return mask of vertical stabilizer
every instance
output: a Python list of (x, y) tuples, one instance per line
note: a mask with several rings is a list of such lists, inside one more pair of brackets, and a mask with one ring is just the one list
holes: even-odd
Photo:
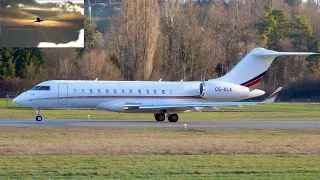
[(275, 58), (279, 56), (298, 55), (314, 55), (318, 53), (300, 52), (279, 52), (262, 48), (255, 48), (244, 57), (225, 75), (215, 80), (216, 80), (237, 84), (242, 85), (248, 87), (250, 87), (260, 82), (268, 69)]

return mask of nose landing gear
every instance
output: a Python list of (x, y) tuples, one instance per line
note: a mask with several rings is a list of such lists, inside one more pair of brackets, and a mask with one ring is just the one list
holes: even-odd
[(42, 121), (42, 116), (36, 116), (36, 121)]
[(41, 108), (34, 108), (36, 112), (36, 121), (42, 121), (42, 113)]

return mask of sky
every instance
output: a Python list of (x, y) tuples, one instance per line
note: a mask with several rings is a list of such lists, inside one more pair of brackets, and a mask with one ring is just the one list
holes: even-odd
[[(64, 7), (52, 4), (40, 4), (36, 3), (32, 0), (0, 0), (7, 5), (2, 9), (0, 43), (0, 47), (84, 47), (84, 32), (83, 34), (84, 23), (83, 8), (77, 5), (73, 6), (67, 3)], [(37, 17), (45, 20), (41, 22), (35, 22)]]
[[(66, 0), (35, 0), (39, 3), (43, 3), (54, 2), (61, 2)], [(69, 0), (70, 2), (82, 4), (84, 3), (84, 0)]]

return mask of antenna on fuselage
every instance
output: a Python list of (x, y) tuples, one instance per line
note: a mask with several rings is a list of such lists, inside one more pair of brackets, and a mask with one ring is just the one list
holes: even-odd
[(162, 80), (162, 78), (160, 78), (158, 82), (161, 82)]
[(182, 78), (180, 82), (183, 82), (183, 80)]
[(99, 77), (98, 77), (93, 81), (98, 81)]

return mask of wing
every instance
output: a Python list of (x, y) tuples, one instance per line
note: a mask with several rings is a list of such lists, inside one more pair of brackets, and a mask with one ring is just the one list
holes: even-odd
[(153, 110), (164, 109), (185, 110), (190, 110), (201, 111), (200, 108), (205, 108), (210, 107), (214, 109), (215, 107), (224, 106), (235, 106), (250, 105), (265, 104), (269, 103), (274, 102), (276, 98), (280, 91), (281, 91), (282, 87), (279, 87), (278, 89), (263, 101), (261, 102), (205, 102), (185, 103), (168, 103), (164, 104), (158, 103), (126, 103), (123, 105), (123, 109), (126, 110)]

